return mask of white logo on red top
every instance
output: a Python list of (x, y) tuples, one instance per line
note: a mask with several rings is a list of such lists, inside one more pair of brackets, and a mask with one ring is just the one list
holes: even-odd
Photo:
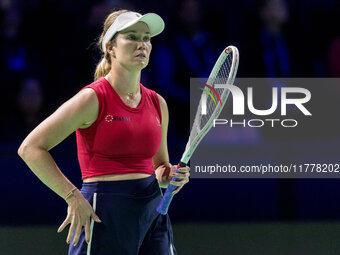
[(105, 118), (106, 123), (107, 122), (116, 121), (130, 121), (131, 119), (130, 117), (116, 116), (111, 115), (107, 115)]

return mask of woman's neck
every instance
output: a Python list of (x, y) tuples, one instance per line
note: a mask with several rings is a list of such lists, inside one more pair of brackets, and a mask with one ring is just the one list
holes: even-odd
[(121, 67), (120, 68), (112, 66), (112, 67), (107, 77), (110, 83), (118, 93), (125, 95), (133, 93), (134, 94), (138, 92), (139, 92), (139, 88), (141, 71), (131, 71)]

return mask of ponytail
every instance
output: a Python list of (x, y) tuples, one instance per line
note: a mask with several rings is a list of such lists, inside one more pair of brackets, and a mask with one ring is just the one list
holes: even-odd
[[(103, 77), (109, 73), (111, 69), (111, 62), (110, 55), (107, 51), (104, 53), (101, 46), (102, 44), (103, 38), (105, 34), (108, 29), (118, 16), (122, 13), (127, 12), (127, 10), (118, 10), (120, 11), (115, 11), (110, 14), (106, 19), (104, 23), (104, 28), (99, 40), (98, 45), (99, 48), (103, 54), (101, 61), (97, 64), (94, 75), (94, 79), (95, 81), (102, 77)], [(110, 45), (115, 42), (115, 37), (113, 37), (110, 42)]]
[(111, 62), (110, 58), (109, 60), (104, 57), (97, 65), (95, 71), (94, 75), (94, 79), (95, 81), (102, 77), (106, 76), (110, 71), (111, 69)]

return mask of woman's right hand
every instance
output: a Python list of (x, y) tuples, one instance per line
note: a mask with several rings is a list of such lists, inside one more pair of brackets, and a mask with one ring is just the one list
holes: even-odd
[(74, 231), (75, 233), (73, 244), (74, 246), (78, 243), (81, 232), (83, 225), (85, 228), (85, 239), (88, 244), (90, 240), (90, 226), (91, 218), (98, 223), (102, 222), (96, 214), (93, 209), (89, 202), (83, 197), (79, 190), (76, 190), (73, 195), (66, 200), (68, 204), (68, 213), (66, 218), (57, 231), (58, 233), (62, 232), (65, 227), (70, 223), (71, 224), (67, 238), (66, 242), (69, 244), (71, 241)]

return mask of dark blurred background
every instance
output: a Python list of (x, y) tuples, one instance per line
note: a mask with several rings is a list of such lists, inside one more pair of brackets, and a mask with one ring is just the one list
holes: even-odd
[[(3, 200), (0, 206), (0, 247), (6, 247), (7, 254), (31, 254), (29, 250), (12, 252), (18, 239), (22, 243), (30, 235), (32, 241), (47, 235), (53, 239), (56, 234), (38, 226), (47, 225), (57, 229), (56, 225), (61, 224), (66, 215), (66, 203), (40, 182), (17, 155), (17, 149), (24, 138), (33, 128), (83, 87), (93, 81), (94, 70), (101, 57), (97, 42), (106, 16), (115, 8), (124, 8), (143, 13), (155, 12), (165, 20), (166, 28), (162, 34), (152, 39), (153, 47), (149, 66), (142, 72), (142, 83), (161, 94), (168, 102), (170, 117), (168, 140), (170, 158), (173, 165), (179, 161), (189, 133), (190, 77), (207, 77), (221, 51), (228, 45), (236, 45), (241, 53), (238, 77), (340, 77), (340, 34), (339, 25), (340, 5), (338, 0), (258, 0), (220, 1), (216, 0), (150, 1), (28, 0), (0, 0), (0, 70), (2, 99), (0, 110), (2, 118), (0, 129), (0, 165), (3, 181), (0, 190)], [(224, 254), (228, 251), (234, 254), (253, 254), (254, 249), (259, 250), (259, 254), (287, 254), (267, 245), (265, 238), (273, 238), (271, 243), (283, 248), (292, 238), (291, 234), (302, 238), (293, 245), (303, 251), (305, 239), (300, 236), (316, 231), (323, 231), (320, 249), (329, 249), (327, 253), (318, 253), (317, 249), (311, 249), (307, 254), (330, 254), (340, 247), (326, 242), (330, 234), (335, 241), (338, 237), (332, 229), (340, 219), (340, 181), (336, 179), (308, 179), (292, 180), (252, 179), (194, 179), (176, 196), (170, 209), (170, 213), (181, 254), (199, 254), (197, 250), (190, 253), (188, 247), (201, 241), (201, 254)], [(336, 120), (332, 130), (317, 137), (299, 133), (290, 140), (263, 130), (256, 147), (253, 143), (245, 143), (243, 139), (233, 141), (230, 151), (240, 158), (240, 148), (250, 154), (264, 150), (260, 157), (266, 158), (266, 150), (277, 147), (275, 157), (280, 163), (295, 152), (307, 151), (314, 146), (324, 146), (330, 159), (339, 156), (340, 137)], [(81, 176), (76, 154), (75, 133), (51, 151), (59, 167), (74, 184), (81, 188)], [(336, 83), (334, 88), (327, 88), (322, 97), (337, 113), (339, 89)], [(197, 239), (186, 242), (179, 237), (187, 237), (186, 233), (197, 234)], [(299, 225), (301, 232), (290, 224), (303, 224), (308, 221), (306, 227)], [(65, 248), (62, 238), (58, 237), (59, 247)], [(41, 229), (37, 236), (29, 233), (35, 229)], [(289, 254), (302, 254), (290, 247)], [(335, 121), (339, 116), (329, 116), (329, 121)], [(256, 239), (268, 232), (275, 234)], [(308, 243), (312, 242), (318, 235), (312, 235)], [(47, 237), (45, 244), (52, 244)], [(324, 228), (320, 222), (328, 222)], [(204, 252), (213, 248), (213, 253)], [(244, 230), (241, 235), (237, 227)], [(27, 225), (32, 228), (20, 227)]]

